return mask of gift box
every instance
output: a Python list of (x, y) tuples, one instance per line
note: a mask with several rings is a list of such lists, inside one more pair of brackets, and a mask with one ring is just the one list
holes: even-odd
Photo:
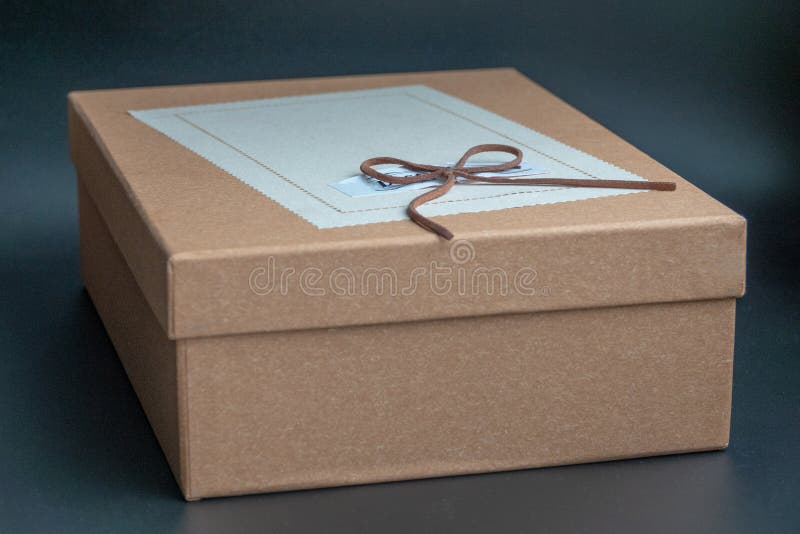
[[(744, 292), (746, 220), (512, 69), (475, 70), (73, 92), (68, 99), (71, 155), (77, 171), (80, 214), (82, 277), (186, 499), (443, 476), (718, 449), (728, 445), (736, 298)], [(432, 183), (460, 170), (449, 193), (417, 207), (420, 213), (453, 233), (449, 240), (409, 220), (406, 205), (438, 183), (394, 184), (361, 174), (363, 160), (387, 155), (444, 169)], [(470, 145), (506, 144), (522, 152), (522, 162), (503, 173), (543, 178), (675, 182), (675, 191), (482, 182), (463, 169), (506, 161), (509, 155), (482, 153), (460, 167), (456, 162)], [(392, 176), (417, 176), (412, 169), (380, 166)]]

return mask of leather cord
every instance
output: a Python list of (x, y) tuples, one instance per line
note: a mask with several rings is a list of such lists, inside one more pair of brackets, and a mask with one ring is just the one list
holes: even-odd
[[(360, 167), (361, 173), (384, 182), (403, 185), (433, 180), (441, 181), (441, 185), (413, 199), (408, 206), (407, 212), (411, 220), (427, 230), (437, 234), (450, 241), (454, 235), (445, 227), (424, 216), (418, 210), (419, 206), (443, 196), (455, 186), (459, 177), (469, 182), (497, 184), (530, 185), (558, 185), (562, 186), (670, 191), (676, 190), (676, 184), (672, 182), (559, 178), (551, 177), (529, 178), (519, 178), (503, 176), (477, 176), (481, 173), (500, 172), (514, 168), (522, 162), (523, 152), (519, 149), (508, 145), (494, 144), (485, 144), (472, 147), (452, 166), (441, 166), (417, 163), (392, 157), (376, 157), (365, 160)], [(468, 160), (474, 156), (485, 152), (503, 152), (515, 157), (501, 164), (465, 167)], [(413, 176), (401, 177), (389, 175), (376, 170), (375, 166), (386, 164), (400, 165), (419, 174)]]

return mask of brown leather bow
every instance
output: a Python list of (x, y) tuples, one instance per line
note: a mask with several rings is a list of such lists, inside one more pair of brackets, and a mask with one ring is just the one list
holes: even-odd
[[(407, 209), (408, 216), (420, 226), (450, 240), (454, 235), (446, 228), (419, 213), (417, 209), (421, 205), (444, 195), (456, 184), (458, 177), (474, 182), (480, 183), (526, 185), (558, 185), (578, 187), (612, 188), (669, 191), (674, 191), (677, 185), (673, 182), (667, 182), (558, 178), (519, 178), (503, 176), (477, 176), (478, 173), (499, 172), (511, 169), (519, 165), (522, 160), (522, 151), (512, 146), (496, 144), (485, 144), (472, 147), (452, 166), (440, 166), (416, 163), (392, 157), (378, 157), (367, 159), (361, 164), (360, 169), (364, 174), (381, 181), (394, 184), (409, 184), (433, 180), (443, 181), (440, 186), (424, 193), (411, 201)], [(465, 167), (466, 163), (472, 156), (486, 152), (501, 152), (513, 155), (514, 159), (502, 164)], [(413, 176), (401, 177), (389, 175), (376, 170), (375, 165), (396, 164), (421, 173)]]

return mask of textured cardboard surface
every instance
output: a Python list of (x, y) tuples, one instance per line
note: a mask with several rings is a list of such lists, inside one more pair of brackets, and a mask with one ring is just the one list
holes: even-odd
[[(155, 314), (170, 339), (506, 313), (735, 297), (744, 292), (745, 220), (512, 69), (473, 71), (367, 76), (83, 92), (70, 94), (70, 134), (72, 157)], [(672, 193), (643, 193), (584, 201), (442, 217), (443, 223), (474, 246), (477, 260), (513, 273), (528, 265), (536, 270), (540, 287), (549, 288), (547, 298), (447, 295), (418, 291), (406, 298), (371, 293), (353, 298), (335, 296), (311, 297), (295, 291), (287, 298), (254, 294), (248, 283), (250, 274), (272, 259), (299, 272), (310, 266), (327, 274), (343, 265), (357, 272), (388, 266), (405, 273), (433, 261), (448, 261), (449, 244), (405, 221), (320, 230), (128, 115), (128, 110), (400, 85), (424, 84), (495, 112), (651, 180), (675, 180), (679, 189)]]
[(187, 373), (192, 494), (200, 496), (305, 488), (512, 469), (721, 448), (727, 444), (731, 384), (734, 299), (462, 319), (240, 336), (193, 339), (188, 342)]
[(180, 342), (167, 339), (159, 323), (149, 307), (112, 238), (94, 203), (87, 194), (83, 185), (79, 179), (78, 188), (81, 246), (81, 277), (110, 337), (176, 478), (181, 481), (178, 378), (176, 356)]
[[(187, 499), (226, 495), (449, 475), (722, 448), (728, 441), (735, 300), (744, 290), (745, 220), (511, 69), (502, 69), (85, 92), (70, 95), (70, 144), (80, 183), (82, 269), (84, 280)], [(126, 110), (421, 83), (470, 101), (652, 180), (675, 180), (679, 187), (675, 193), (641, 193), (593, 200), (443, 217), (465, 248), (460, 250), (406, 221), (320, 230), (129, 116)], [(376, 290), (343, 296), (294, 290), (261, 294), (253, 289), (252, 274), (272, 263), (299, 272), (310, 267), (328, 275), (342, 266), (356, 273), (388, 267), (403, 275), (435, 262), (452, 267), (498, 269), (508, 274), (534, 268), (536, 294), (418, 290), (404, 296)]]
[(92, 202), (81, 187), (81, 231), (84, 280), (187, 499), (227, 495), (430, 477), (722, 448), (728, 445), (735, 299), (730, 299), (469, 318), (168, 341)]

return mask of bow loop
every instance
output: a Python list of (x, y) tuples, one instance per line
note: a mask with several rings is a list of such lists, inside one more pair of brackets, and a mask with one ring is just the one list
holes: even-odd
[[(479, 176), (479, 174), (507, 171), (521, 165), (523, 154), (520, 149), (508, 145), (494, 144), (485, 144), (472, 147), (452, 166), (441, 166), (416, 163), (392, 157), (376, 157), (365, 160), (360, 167), (363, 174), (387, 183), (406, 185), (434, 180), (442, 182), (440, 186), (426, 192), (412, 200), (407, 209), (410, 218), (420, 226), (449, 240), (454, 236), (448, 229), (420, 214), (417, 208), (423, 204), (443, 196), (457, 183), (459, 177), (468, 182), (521, 185), (560, 185), (572, 187), (583, 187), (673, 191), (676, 187), (675, 182), (660, 182), (625, 180), (584, 179), (562, 178), (523, 178), (504, 176)], [(514, 156), (512, 160), (499, 164), (467, 166), (468, 162), (473, 156), (488, 152), (501, 152)], [(393, 164), (402, 166), (419, 174), (403, 177), (394, 176), (375, 170), (375, 165)]]
[[(495, 144), (485, 144), (481, 145), (477, 145), (469, 149), (465, 153), (454, 166), (458, 170), (471, 175), (489, 172), (502, 172), (516, 167), (522, 162), (522, 151), (512, 146)], [(511, 160), (500, 164), (477, 166), (467, 166), (469, 159), (476, 155), (490, 152), (500, 152), (509, 154), (515, 157)], [(481, 178), (474, 177), (475, 181)]]

